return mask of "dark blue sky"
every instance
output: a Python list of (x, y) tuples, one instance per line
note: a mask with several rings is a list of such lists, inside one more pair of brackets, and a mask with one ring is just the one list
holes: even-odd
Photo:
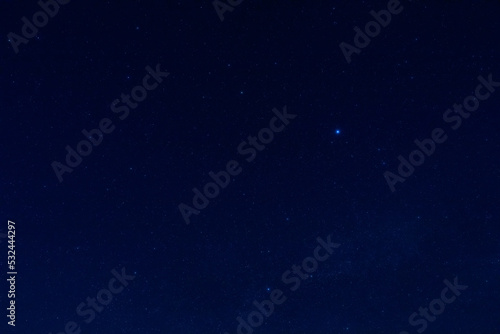
[[(438, 333), (443, 334), (500, 334), (500, 271), (499, 150), (500, 94), (499, 1), (324, 1), (218, 1), (223, 21), (211, 1), (42, 1), (49, 14), (35, 14), (43, 9), (36, 1), (1, 1), (0, 102), (1, 108), (0, 241), (2, 333), (151, 334), (224, 334), (243, 333), (304, 334)], [(15, 222), (16, 278), (15, 283), (16, 327), (7, 324), (8, 290), (8, 219)], [(258, 308), (273, 305), (272, 315)]]

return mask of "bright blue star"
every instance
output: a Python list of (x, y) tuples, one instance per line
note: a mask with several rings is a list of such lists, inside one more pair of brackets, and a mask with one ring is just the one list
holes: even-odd
[(336, 129), (335, 132), (335, 134), (339, 135), (341, 133), (340, 129)]

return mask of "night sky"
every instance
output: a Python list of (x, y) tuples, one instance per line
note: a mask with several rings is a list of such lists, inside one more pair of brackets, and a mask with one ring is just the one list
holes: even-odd
[[(500, 39), (500, 0), (266, 1), (247, 0), (151, 1), (1, 0), (0, 25), (4, 37), (0, 55), (1, 156), (0, 179), (0, 301), (3, 312), (0, 333), (39, 334), (373, 334), (500, 334), (500, 164)], [(15, 249), (15, 269), (8, 268), (9, 245)], [(12, 300), (15, 304), (15, 319), (7, 317)]]

